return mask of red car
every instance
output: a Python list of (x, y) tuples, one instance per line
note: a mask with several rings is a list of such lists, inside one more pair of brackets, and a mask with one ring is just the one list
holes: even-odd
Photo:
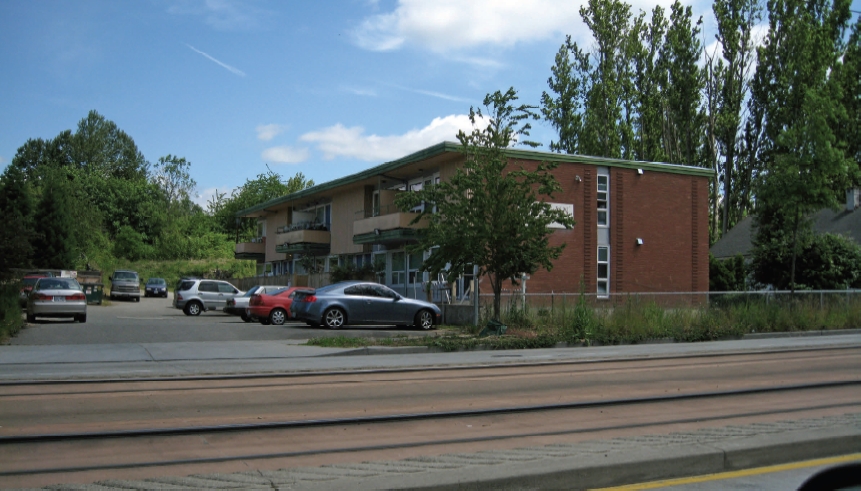
[(22, 287), (19, 294), (19, 302), (22, 308), (26, 308), (28, 297), (33, 287), (38, 279), (53, 276), (49, 273), (29, 273), (22, 278)]
[(252, 295), (249, 301), (248, 314), (259, 319), (262, 324), (267, 325), (271, 324), (276, 325), (283, 325), (285, 321), (289, 318), (290, 307), (296, 292), (301, 291), (305, 292), (312, 291), (312, 289), (303, 287), (290, 287), (273, 294), (256, 294)]

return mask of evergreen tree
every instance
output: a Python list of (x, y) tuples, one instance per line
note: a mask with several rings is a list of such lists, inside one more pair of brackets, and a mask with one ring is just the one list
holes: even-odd
[(34, 252), (36, 266), (44, 268), (63, 269), (73, 269), (79, 250), (74, 241), (74, 229), (75, 225), (69, 206), (70, 201), (68, 195), (69, 187), (64, 176), (57, 172), (48, 175), (42, 190), (42, 195), (35, 210), (34, 225), (36, 235), (34, 243)]

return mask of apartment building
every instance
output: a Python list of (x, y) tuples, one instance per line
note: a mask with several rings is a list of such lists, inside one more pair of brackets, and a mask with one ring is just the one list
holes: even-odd
[[(708, 290), (708, 196), (710, 169), (660, 163), (631, 161), (512, 149), (507, 152), (512, 165), (533, 169), (541, 162), (558, 162), (558, 167), (553, 171), (563, 190), (553, 196), (552, 203), (571, 212), (577, 223), (573, 229), (555, 228), (550, 240), (551, 245), (567, 244), (551, 271), (540, 270), (527, 279), (529, 293), (577, 293), (582, 289), (600, 295), (632, 292), (687, 292)], [(414, 242), (424, 223), (410, 224), (418, 210), (400, 210), (393, 205), (396, 194), (413, 191), (451, 177), (464, 158), (457, 143), (443, 142), (402, 158), (242, 210), (237, 216), (258, 219), (257, 238), (236, 244), (235, 257), (257, 260), (260, 274), (305, 275), (300, 259), (310, 255), (321, 270), (329, 271), (336, 265), (378, 263), (385, 266), (378, 280), (407, 296), (424, 298), (426, 284), (438, 280), (418, 271), (428, 252), (408, 254), (404, 246)], [(454, 290), (466, 291), (465, 282)]]

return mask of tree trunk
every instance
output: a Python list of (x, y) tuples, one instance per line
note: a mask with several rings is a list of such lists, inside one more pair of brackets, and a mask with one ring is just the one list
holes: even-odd
[(795, 273), (796, 269), (797, 247), (797, 233), (799, 224), (800, 216), (800, 211), (797, 209), (794, 224), (792, 246), (793, 250), (792, 251), (791, 276), (790, 281), (791, 295), (795, 296), (794, 295), (795, 291)]

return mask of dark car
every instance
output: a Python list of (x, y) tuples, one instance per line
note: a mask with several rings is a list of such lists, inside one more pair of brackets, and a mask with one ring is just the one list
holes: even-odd
[(435, 304), (428, 302), (404, 297), (387, 287), (378, 283), (350, 281), (333, 284), (308, 292), (298, 292), (293, 300), (290, 312), (292, 317), (313, 326), (324, 325), (335, 330), (345, 325), (364, 324), (387, 325), (414, 325), (423, 329), (431, 329), (441, 320), (441, 311)]
[(297, 292), (308, 292), (313, 291), (308, 288), (294, 287), (278, 290), (273, 292), (265, 293), (259, 291), (250, 297), (248, 308), (248, 316), (258, 318), (262, 324), (266, 325), (270, 324), (281, 325), (291, 316), (289, 314), (292, 303)]
[(144, 297), (162, 297), (167, 298), (168, 294), (166, 280), (162, 278), (149, 278), (146, 283), (145, 288)]

